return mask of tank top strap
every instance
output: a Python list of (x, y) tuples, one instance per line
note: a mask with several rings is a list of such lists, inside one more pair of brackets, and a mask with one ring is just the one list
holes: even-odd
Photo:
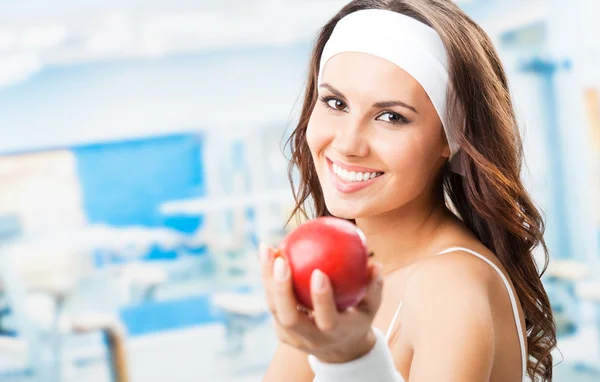
[(402, 301), (401, 299), (389, 326), (386, 332), (385, 337), (386, 342), (388, 342), (400, 312), (402, 305)]
[(509, 281), (503, 273), (494, 263), (484, 256), (470, 249), (461, 247), (453, 247), (444, 250), (437, 255), (440, 255), (460, 251), (468, 253), (477, 257), (485, 262), (493, 268), (498, 274), (502, 280), (508, 293), (513, 313), (513, 317), (515, 322), (520, 346), (522, 366), (522, 380), (525, 380), (527, 367), (527, 358), (525, 340), (523, 333), (522, 327), (515, 294), (510, 285)]

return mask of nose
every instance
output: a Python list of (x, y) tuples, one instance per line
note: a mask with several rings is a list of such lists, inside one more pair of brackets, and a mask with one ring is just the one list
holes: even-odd
[(332, 142), (332, 147), (340, 154), (346, 157), (364, 157), (368, 155), (369, 151), (368, 136), (367, 138), (366, 126), (357, 118), (349, 118), (348, 123), (338, 127), (333, 141)]

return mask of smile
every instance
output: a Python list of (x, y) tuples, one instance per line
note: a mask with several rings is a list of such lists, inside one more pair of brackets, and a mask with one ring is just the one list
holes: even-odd
[(327, 166), (330, 171), (332, 183), (337, 190), (342, 193), (350, 193), (359, 191), (369, 186), (378, 180), (384, 173), (379, 171), (362, 167), (345, 165), (338, 162), (334, 162), (327, 158), (328, 166)]
[(342, 180), (350, 182), (363, 182), (378, 177), (384, 174), (381, 172), (358, 172), (350, 170), (350, 171), (335, 163), (333, 163), (332, 166), (334, 174), (338, 176)]

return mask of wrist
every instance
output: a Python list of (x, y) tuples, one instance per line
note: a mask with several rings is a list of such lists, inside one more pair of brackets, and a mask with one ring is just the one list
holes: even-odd
[[(378, 328), (372, 328), (372, 334), (375, 338), (375, 342), (374, 347), (358, 358), (344, 363), (329, 363), (320, 360), (314, 355), (308, 355), (308, 362), (315, 376), (314, 382), (334, 382), (338, 381), (351, 382), (377, 381), (380, 382), (404, 382), (404, 380), (396, 368), (392, 354), (387, 345), (384, 334)], [(368, 347), (369, 340), (368, 336), (365, 340), (360, 342), (360, 346)], [(354, 342), (348, 346), (352, 346), (358, 342)]]
[(329, 352), (326, 354), (315, 355), (318, 360), (324, 363), (334, 364), (350, 362), (362, 357), (370, 352), (374, 348), (377, 338), (373, 330), (369, 330), (361, 339), (356, 342), (350, 344), (342, 351)]

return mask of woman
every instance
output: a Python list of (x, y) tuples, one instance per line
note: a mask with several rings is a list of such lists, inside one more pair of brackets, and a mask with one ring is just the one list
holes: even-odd
[(314, 216), (334, 216), (351, 220), (364, 232), (369, 249), (374, 252), (371, 283), (363, 303), (342, 313), (334, 308), (331, 285), (323, 272), (313, 272), (311, 288), (315, 311), (304, 313), (293, 295), (288, 265), (268, 248), (260, 249), (264, 282), (280, 343), (264, 381), (428, 381), (517, 381), (526, 378), (547, 381), (552, 380), (552, 355), (556, 342), (552, 312), (531, 251), (539, 246), (548, 258), (543, 236), (543, 221), (520, 179), (522, 148), (505, 73), (488, 36), (450, 0), (356, 0), (349, 3), (322, 28), (313, 51), (302, 114), (290, 140), (292, 152), (291, 170), (299, 168), (300, 180), (294, 213), (305, 213), (308, 201)]

